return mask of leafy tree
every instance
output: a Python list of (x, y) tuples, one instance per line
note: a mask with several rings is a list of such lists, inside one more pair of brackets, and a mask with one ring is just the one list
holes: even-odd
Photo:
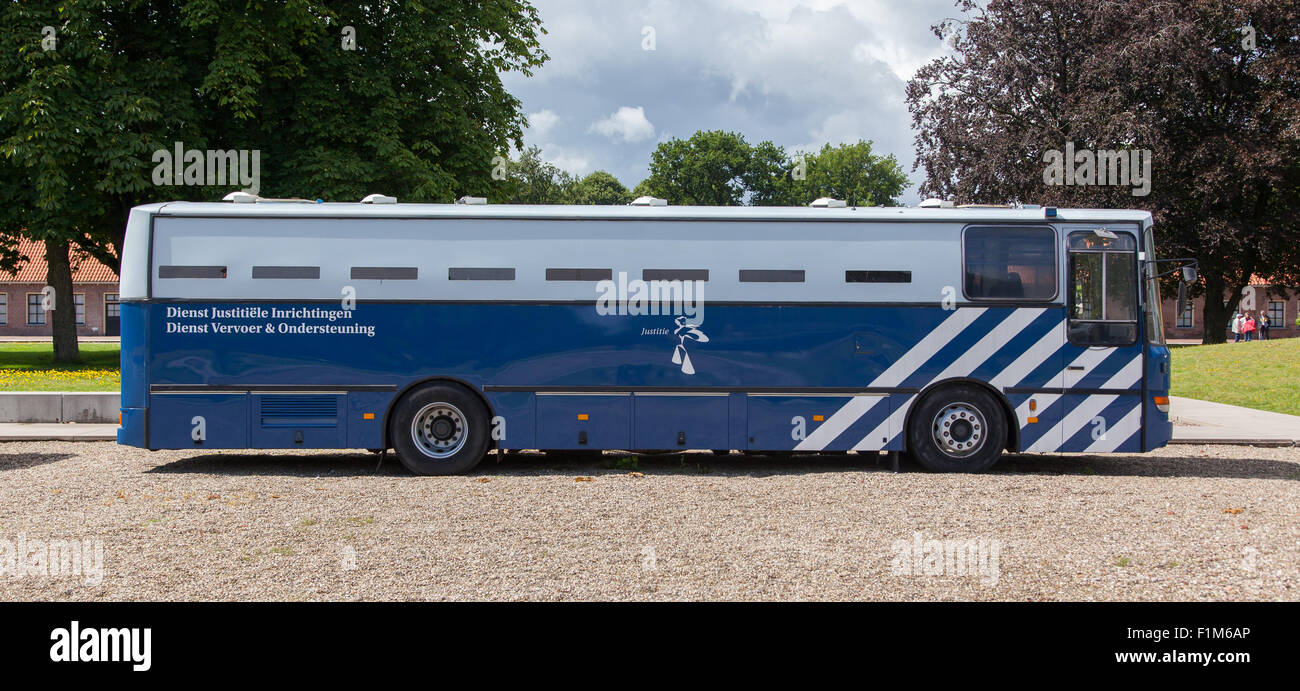
[[(934, 29), (954, 50), (920, 69), (908, 85), (907, 97), (917, 135), (918, 164), (927, 170), (922, 193), (980, 204), (1031, 201), (1060, 206), (1127, 208), (1137, 206), (1153, 211), (1161, 255), (1198, 257), (1201, 267), (1206, 342), (1222, 341), (1231, 307), (1218, 296), (1239, 294), (1254, 273), (1283, 285), (1300, 285), (1300, 230), (1295, 221), (1300, 200), (1300, 95), (1295, 76), (1300, 70), (1300, 5), (1282, 0), (1195, 0), (1184, 3), (1151, 3), (1138, 0), (1104, 3), (1081, 0), (993, 0), (985, 4), (961, 0), (967, 19), (943, 22)], [(1142, 195), (1144, 184), (1117, 186), (1047, 184), (1045, 161), (1069, 143), (1078, 151), (1150, 151), (1149, 195)]]
[[(752, 147), (746, 169), (742, 178), (749, 196), (748, 200), (751, 205), (760, 206), (786, 206), (799, 204), (794, 186), (795, 166), (783, 148), (767, 140)], [(797, 174), (802, 175), (806, 167)]]
[(659, 144), (653, 153), (649, 167), (650, 176), (637, 187), (638, 195), (644, 194), (666, 199), (673, 205), (739, 205), (744, 201), (745, 189), (743, 179), (749, 166), (752, 151), (741, 134), (721, 131), (698, 131), (686, 140), (675, 138)]
[(632, 195), (622, 183), (611, 174), (605, 171), (596, 171), (572, 184), (568, 191), (566, 203), (588, 205), (613, 205), (626, 204), (633, 200)]
[(907, 185), (906, 175), (893, 156), (880, 157), (872, 153), (872, 144), (866, 141), (836, 146), (826, 144), (819, 152), (789, 157), (783, 148), (767, 140), (751, 147), (740, 134), (714, 131), (700, 131), (687, 140), (674, 139), (660, 144), (652, 156), (650, 167), (651, 175), (637, 187), (636, 195), (648, 194), (666, 199), (675, 204), (738, 205), (804, 205), (820, 197), (828, 196), (864, 205), (892, 205)]
[(540, 147), (532, 146), (521, 152), (518, 158), (507, 161), (504, 165), (504, 180), (498, 182), (494, 189), (497, 193), (496, 199), (489, 190), (488, 200), (492, 202), (519, 204), (563, 204), (577, 180), (574, 176), (541, 159)]
[[(178, 140), (185, 149), (260, 151), (260, 193), (265, 196), (355, 200), (377, 190), (409, 201), (450, 201), (459, 195), (488, 193), (495, 152), (523, 144), (520, 102), (504, 90), (499, 73), (514, 70), (528, 74), (547, 59), (538, 42), (540, 19), (527, 0), (432, 1), (419, 4), (373, 1), (230, 4), (212, 0), (32, 0), (0, 5), (0, 117), (0, 244), (0, 261), (12, 261), (13, 240), (21, 233), (45, 242), (56, 299), (53, 327), (56, 361), (77, 358), (68, 250), (72, 242), (117, 269), (128, 209), (142, 203), (183, 199), (214, 200), (242, 184), (161, 186), (154, 183), (155, 151), (171, 151)], [(52, 27), (57, 47), (43, 51), (46, 25)]]
[[(893, 155), (879, 156), (872, 153), (872, 142), (860, 141), (853, 144), (843, 144), (838, 146), (824, 145), (820, 151), (802, 156), (803, 171), (801, 180), (791, 176), (791, 204), (805, 205), (821, 197), (840, 199), (857, 206), (897, 206), (895, 199), (908, 185), (907, 176)], [(800, 166), (797, 155), (791, 166)]]

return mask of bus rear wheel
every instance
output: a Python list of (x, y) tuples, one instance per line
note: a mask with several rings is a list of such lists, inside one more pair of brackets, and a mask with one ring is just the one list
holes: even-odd
[(443, 384), (429, 384), (409, 393), (397, 404), (390, 419), (389, 439), (401, 463), (411, 472), (418, 475), (453, 475), (467, 473), (482, 460), (489, 446), (489, 417), (487, 408), (476, 395), (458, 386)]
[(987, 391), (977, 386), (964, 384), (945, 387), (927, 395), (912, 412), (908, 430), (908, 447), (915, 459), (925, 468), (933, 472), (982, 472), (993, 466), (1000, 458), (1007, 441), (1007, 421), (1002, 405)]

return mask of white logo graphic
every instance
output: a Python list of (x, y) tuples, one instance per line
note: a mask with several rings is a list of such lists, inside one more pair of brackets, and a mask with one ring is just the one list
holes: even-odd
[(674, 334), (679, 340), (672, 357), (672, 362), (681, 366), (681, 371), (686, 374), (691, 375), (695, 374), (695, 370), (686, 348), (685, 344), (688, 339), (702, 343), (708, 342), (710, 338), (697, 328), (698, 324), (687, 323), (687, 317), (682, 316), (675, 319), (676, 328)]
[(51, 646), (49, 655), (52, 662), (131, 662), (133, 671), (148, 671), (151, 667), (151, 628), (110, 628), (80, 627), (79, 622), (74, 620), (68, 628), (56, 628), (50, 633)]

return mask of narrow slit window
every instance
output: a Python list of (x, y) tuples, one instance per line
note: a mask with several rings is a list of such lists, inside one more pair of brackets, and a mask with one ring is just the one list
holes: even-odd
[(227, 266), (176, 265), (159, 266), (158, 278), (163, 279), (224, 279), (227, 275)]
[(805, 282), (805, 270), (739, 270), (739, 282)]
[(551, 281), (599, 281), (612, 279), (612, 269), (563, 268), (547, 268), (546, 273), (546, 280)]
[(846, 270), (845, 277), (846, 283), (912, 283), (912, 271), (874, 270)]
[(672, 281), (676, 280), (687, 281), (709, 281), (709, 270), (705, 269), (642, 269), (642, 280), (647, 280)]
[(252, 271), (252, 278), (257, 279), (320, 279), (320, 267), (316, 266), (253, 266)]
[(414, 267), (352, 267), (350, 275), (353, 280), (418, 280), (418, 268)]
[(463, 267), (451, 267), (448, 271), (448, 280), (487, 280), (510, 281), (516, 280), (516, 268)]

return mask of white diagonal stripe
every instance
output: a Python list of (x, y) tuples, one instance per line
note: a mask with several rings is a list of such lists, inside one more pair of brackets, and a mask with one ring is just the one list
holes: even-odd
[(977, 318), (985, 312), (987, 308), (966, 308), (957, 310), (932, 331), (928, 334), (901, 358), (895, 362), (871, 383), (870, 387), (895, 387), (909, 377)]
[(1006, 387), (1015, 385), (1040, 366), (1050, 357), (1060, 349), (1064, 342), (1064, 321), (1059, 322), (1038, 341), (989, 382), (996, 389), (1000, 390)]
[[(955, 311), (871, 382), (868, 387), (891, 387), (896, 386), (917, 370), (977, 318), (985, 312), (987, 308), (963, 308)], [(882, 397), (873, 396), (869, 397), (857, 397), (844, 405), (821, 425), (795, 446), (795, 450), (803, 451), (823, 449), (879, 402)], [(862, 403), (854, 404), (857, 398), (868, 399)]]
[[(914, 396), (896, 410), (870, 433), (851, 448), (856, 451), (873, 450), (881, 450), (887, 445), (889, 440), (893, 435), (894, 430), (899, 429), (916, 397)], [(872, 442), (876, 439), (883, 439), (883, 442)]]
[(1090, 452), (1111, 452), (1141, 428), (1141, 399), (1138, 404), (1114, 425), (1107, 429), (1102, 438), (1093, 442), (1086, 450)]
[[(820, 450), (836, 438), (877, 404), (884, 396), (854, 396), (830, 417), (808, 435), (795, 446), (795, 450), (803, 450), (813, 448)], [(809, 444), (818, 444), (811, 448)]]
[[(938, 381), (952, 377), (966, 377), (981, 365), (1010, 340), (1046, 310), (1026, 308), (1018, 310), (1006, 319), (934, 379)], [(1003, 385), (997, 382), (1017, 382), (1053, 355), (1063, 342), (1062, 320), (1028, 350), (995, 376), (991, 382), (996, 388), (1001, 389)], [(874, 440), (902, 426), (907, 412), (915, 398), (891, 414), (888, 419), (856, 444), (853, 448), (859, 450), (879, 449)]]
[[(1119, 397), (1114, 395), (1090, 395), (1076, 408), (1067, 412), (1060, 421), (1026, 450), (1033, 451), (1053, 451), (1076, 433), (1103, 409)], [(1129, 389), (1141, 379), (1142, 356), (1138, 355), (1131, 360), (1105, 383), (1101, 388), (1110, 389)], [(1057, 439), (1055, 445), (1048, 446), (1053, 438)]]
[(1046, 310), (1040, 308), (1025, 308), (1016, 310), (966, 351), (935, 377), (935, 381), (940, 381), (954, 376), (961, 377), (968, 375), (990, 358), (1002, 347), (1019, 333), (1031, 322)]

